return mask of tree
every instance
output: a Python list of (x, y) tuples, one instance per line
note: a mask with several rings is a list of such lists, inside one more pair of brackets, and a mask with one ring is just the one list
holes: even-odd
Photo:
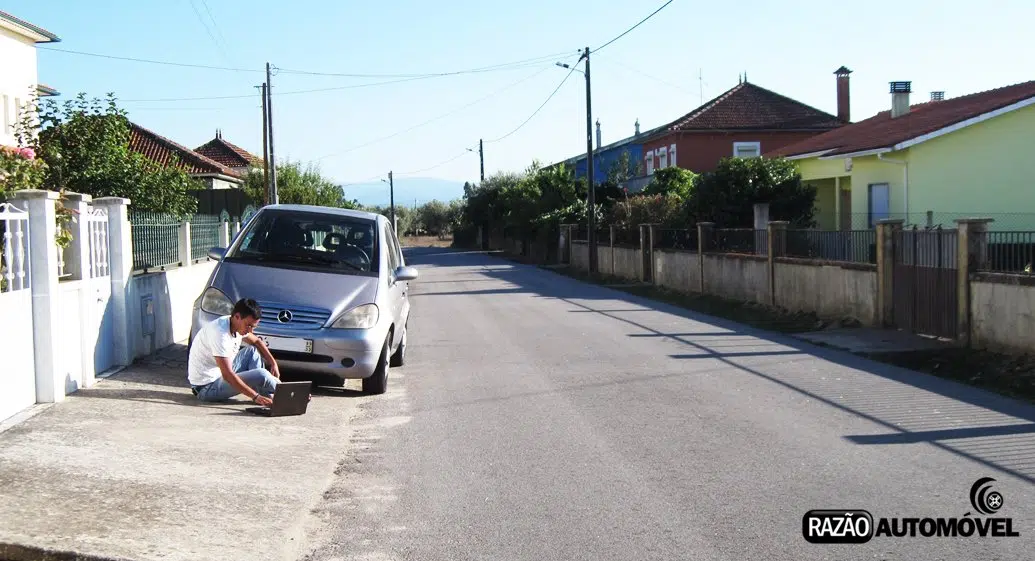
[(685, 200), (689, 199), (698, 180), (699, 176), (692, 171), (676, 167), (668, 167), (654, 171), (651, 182), (642, 190), (644, 195), (663, 195), (674, 194)]
[(47, 171), (43, 184), (45, 189), (83, 193), (94, 197), (113, 196), (130, 198), (134, 209), (186, 216), (196, 211), (197, 201), (189, 192), (204, 187), (201, 183), (176, 166), (176, 162), (163, 166), (130, 149), (130, 124), (125, 112), (116, 105), (114, 94), (109, 94), (106, 102), (99, 99), (88, 100), (83, 92), (73, 99), (60, 104), (48, 99), (38, 108), (40, 128), (38, 136), (25, 133), (35, 125), (30, 114), (19, 124), (24, 139), (32, 143), (36, 154), (46, 163)]
[[(300, 204), (352, 209), (360, 208), (358, 201), (346, 199), (342, 187), (323, 177), (317, 165), (309, 164), (303, 169), (301, 163), (288, 161), (277, 165), (277, 183), (278, 199), (281, 204)], [(265, 201), (266, 188), (263, 178), (262, 170), (252, 170), (246, 178), (244, 188), (247, 194), (255, 201)]]
[(812, 228), (814, 223), (816, 188), (802, 183), (801, 177), (793, 163), (785, 159), (753, 158), (724, 158), (715, 171), (702, 175), (686, 205), (687, 214), (691, 222), (707, 221), (714, 222), (721, 227), (749, 227), (753, 225), (753, 204), (767, 202), (770, 206), (770, 217), (775, 220), (788, 220), (791, 228)]

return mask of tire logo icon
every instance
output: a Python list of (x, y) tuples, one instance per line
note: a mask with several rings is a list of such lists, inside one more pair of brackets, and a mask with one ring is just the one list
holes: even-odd
[(973, 507), (981, 514), (990, 515), (996, 513), (1003, 505), (1004, 500), (1002, 494), (997, 491), (988, 492), (992, 489), (989, 484), (997, 480), (988, 477), (984, 477), (976, 481), (972, 486), (970, 493), (970, 500)]

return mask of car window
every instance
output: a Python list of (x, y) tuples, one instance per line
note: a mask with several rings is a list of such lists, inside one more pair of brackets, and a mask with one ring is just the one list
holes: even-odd
[(397, 264), (401, 266), (406, 264), (405, 262), (397, 236), (395, 229), (390, 227), (389, 229), (391, 242), (392, 242), (393, 250), (395, 252)]
[(399, 266), (398, 254), (395, 248), (394, 241), (391, 230), (393, 229), (390, 226), (384, 225), (385, 234), (385, 240), (388, 247), (388, 255), (390, 274)]
[(279, 210), (270, 210), (259, 213), (251, 222), (240, 243), (226, 259), (240, 261), (344, 273), (374, 273), (378, 270), (377, 229), (375, 221), (333, 214)]

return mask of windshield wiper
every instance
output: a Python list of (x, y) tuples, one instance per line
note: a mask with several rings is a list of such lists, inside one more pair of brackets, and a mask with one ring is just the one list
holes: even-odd
[(310, 263), (318, 263), (328, 265), (344, 264), (349, 266), (358, 271), (364, 271), (366, 270), (350, 262), (338, 260), (326, 257), (313, 255), (281, 254), (267, 254), (258, 259), (263, 261), (270, 260), (281, 260), (293, 262)]

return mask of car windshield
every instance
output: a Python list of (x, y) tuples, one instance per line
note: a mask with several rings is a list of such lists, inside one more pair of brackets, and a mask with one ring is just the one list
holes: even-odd
[(244, 232), (241, 241), (227, 256), (229, 261), (252, 262), (304, 268), (328, 272), (357, 273), (376, 273), (378, 269), (376, 226), (375, 221), (338, 215), (278, 210), (269, 210), (254, 217)]

